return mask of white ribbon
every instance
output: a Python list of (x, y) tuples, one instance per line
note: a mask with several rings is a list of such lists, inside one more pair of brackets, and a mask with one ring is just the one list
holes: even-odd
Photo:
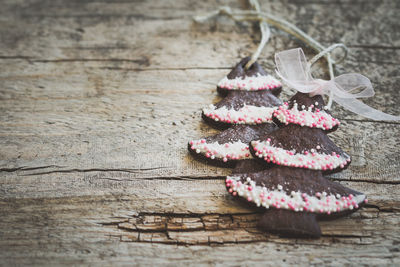
[[(317, 94), (322, 95), (326, 94), (331, 96), (333, 100), (345, 108), (359, 115), (375, 120), (380, 120), (395, 121), (400, 120), (400, 116), (395, 116), (384, 113), (369, 106), (358, 100), (357, 98), (370, 97), (374, 95), (374, 90), (369, 79), (361, 74), (353, 73), (341, 75), (330, 80), (314, 79), (311, 75), (310, 67), (306, 60), (303, 50), (301, 48), (297, 48), (277, 53), (275, 55), (275, 60), (277, 69), (276, 71), (278, 75), (289, 87), (293, 88), (302, 93), (308, 93), (312, 96)], [(353, 93), (353, 91), (362, 89), (359, 93)]]

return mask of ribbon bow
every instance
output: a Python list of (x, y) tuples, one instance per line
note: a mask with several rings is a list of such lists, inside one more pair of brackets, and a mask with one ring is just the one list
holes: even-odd
[[(277, 53), (275, 55), (275, 60), (277, 69), (276, 71), (278, 75), (288, 86), (293, 88), (302, 93), (308, 93), (313, 96), (318, 94), (321, 95), (326, 94), (331, 96), (333, 100), (345, 108), (359, 115), (375, 120), (400, 120), (400, 116), (395, 116), (384, 113), (369, 106), (358, 100), (357, 98), (370, 97), (374, 95), (374, 90), (370, 81), (367, 77), (357, 73), (344, 74), (330, 80), (314, 79), (311, 75), (310, 69), (303, 51), (301, 48), (297, 48)], [(357, 93), (351, 93), (359, 89), (363, 89)]]

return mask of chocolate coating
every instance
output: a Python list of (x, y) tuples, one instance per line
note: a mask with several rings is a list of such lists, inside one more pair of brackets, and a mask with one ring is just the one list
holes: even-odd
[[(206, 143), (212, 143), (216, 142), (220, 144), (224, 144), (229, 143), (240, 141), (243, 143), (248, 144), (255, 139), (264, 138), (266, 135), (275, 130), (278, 129), (277, 126), (272, 123), (265, 123), (267, 124), (253, 125), (235, 125), (225, 130), (218, 134), (211, 136), (205, 138)], [(207, 157), (202, 153), (197, 153), (193, 148), (192, 150), (189, 142), (188, 147), (189, 152), (197, 159), (203, 161), (207, 163), (221, 167), (234, 167), (237, 162), (244, 161), (253, 161), (253, 159), (235, 160), (229, 160), (226, 162), (219, 158), (212, 159)], [(266, 164), (256, 164), (262, 166)], [(258, 167), (257, 170), (261, 170)]]
[[(323, 130), (316, 128), (302, 127), (298, 125), (290, 124), (268, 134), (267, 138), (271, 138), (270, 144), (276, 147), (282, 148), (286, 150), (293, 150), (297, 153), (302, 153), (307, 150), (315, 149), (318, 144), (321, 148), (316, 152), (330, 155), (334, 152), (345, 158), (349, 156), (340, 148), (327, 136)], [(338, 172), (344, 170), (349, 166), (351, 162), (349, 162), (342, 168), (338, 167), (332, 170), (328, 170), (324, 171), (325, 174)], [(251, 145), (250, 148), (251, 153), (256, 157), (254, 149)], [(262, 142), (266, 139), (261, 139)], [(263, 161), (265, 159), (259, 159)]]
[[(246, 105), (250, 105), (260, 107), (276, 107), (281, 105), (283, 102), (270, 92), (266, 90), (259, 91), (230, 91), (228, 95), (223, 99), (219, 102), (215, 104), (216, 108), (220, 108), (224, 106), (229, 109), (233, 109), (237, 111)], [(215, 121), (214, 119), (207, 117), (202, 111), (202, 117), (205, 122), (214, 127), (218, 129), (225, 129), (231, 126), (233, 124), (221, 121)]]
[[(266, 76), (269, 75), (259, 64), (258, 62), (253, 63), (250, 67), (250, 68), (246, 70), (245, 66), (249, 61), (252, 57), (246, 57), (241, 60), (231, 71), (227, 76), (228, 79), (234, 79), (240, 77), (242, 78), (249, 77), (257, 76), (258, 74)], [(225, 89), (227, 88), (222, 88), (218, 86), (217, 89), (218, 93), (222, 96), (226, 96), (231, 90)], [(282, 87), (278, 87), (271, 90), (267, 89), (266, 91), (268, 91), (272, 92), (275, 96), (279, 96), (280, 93), (282, 89)]]
[[(304, 105), (307, 111), (309, 107), (313, 106), (311, 110), (315, 113), (316, 109), (323, 110), (330, 115), (332, 114), (327, 110), (324, 110), (325, 103), (322, 96), (320, 95), (316, 95), (312, 97), (307, 94), (299, 92), (297, 92), (288, 102), (289, 105), (289, 109), (292, 109), (295, 103), (297, 103), (297, 110), (303, 110), (300, 108)], [(284, 125), (275, 117), (273, 117), (273, 120), (278, 126), (283, 127)], [(324, 129), (325, 133), (329, 133), (337, 130), (338, 126), (339, 125), (337, 125), (332, 128), (333, 129), (325, 130)], [(315, 105), (316, 101), (319, 104)]]

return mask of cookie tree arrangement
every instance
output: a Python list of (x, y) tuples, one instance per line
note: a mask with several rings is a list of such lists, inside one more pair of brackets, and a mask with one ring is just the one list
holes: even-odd
[[(226, 178), (226, 185), (228, 192), (239, 199), (259, 208), (264, 212), (258, 223), (260, 229), (286, 236), (303, 237), (319, 237), (321, 233), (318, 223), (320, 219), (333, 219), (354, 212), (368, 201), (365, 195), (328, 179), (325, 175), (342, 171), (350, 165), (351, 157), (335, 144), (327, 135), (339, 129), (340, 121), (329, 112), (333, 101), (354, 113), (376, 120), (400, 120), (400, 117), (383, 113), (364, 104), (357, 98), (373, 96), (374, 91), (368, 78), (359, 74), (345, 74), (334, 78), (331, 53), (334, 49), (340, 47), (347, 51), (344, 45), (336, 44), (326, 49), (294, 26), (282, 20), (261, 12), (257, 1), (250, 1), (256, 11), (233, 11), (225, 7), (213, 14), (225, 13), (237, 20), (261, 20), (260, 26), (262, 34), (261, 44), (252, 57), (241, 60), (231, 72), (218, 83), (217, 90), (225, 98), (216, 104), (203, 109), (202, 118), (212, 126), (222, 130), (220, 134), (188, 142), (189, 151), (197, 158), (222, 167), (235, 167), (231, 175)], [(269, 35), (267, 21), (300, 38), (320, 53), (308, 62), (300, 47), (275, 54), (276, 73), (287, 86), (298, 91), (289, 101), (283, 103), (277, 98), (281, 90), (281, 83), (263, 70), (256, 61)], [(311, 74), (311, 65), (323, 56), (327, 59), (330, 80), (314, 79)], [(323, 95), (329, 95), (328, 105), (324, 103)]]

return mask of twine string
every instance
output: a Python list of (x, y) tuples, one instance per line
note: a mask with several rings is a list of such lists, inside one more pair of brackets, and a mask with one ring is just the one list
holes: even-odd
[[(245, 69), (249, 69), (251, 65), (256, 62), (266, 44), (269, 40), (271, 33), (268, 23), (264, 21), (260, 21), (261, 40), (259, 45), (256, 51), (254, 52), (249, 61), (245, 66)], [(259, 3), (258, 0), (249, 0), (250, 5), (258, 12), (261, 12), (261, 8)]]
[[(330, 78), (333, 79), (334, 75), (333, 65), (341, 62), (346, 58), (348, 50), (344, 44), (335, 44), (327, 48), (322, 45), (317, 41), (293, 24), (283, 19), (262, 11), (258, 2), (258, 0), (249, 0), (250, 4), (255, 10), (233, 10), (228, 6), (223, 6), (214, 11), (202, 16), (195, 16), (193, 19), (197, 22), (201, 23), (213, 17), (220, 15), (225, 15), (236, 21), (255, 21), (260, 22), (260, 28), (262, 36), (260, 43), (257, 49), (253, 54), (250, 61), (246, 64), (246, 68), (250, 67), (258, 58), (262, 50), (269, 39), (270, 33), (269, 24), (282, 30), (295, 37), (310, 47), (318, 53), (316, 56), (309, 61), (309, 66), (313, 65), (318, 60), (323, 57), (326, 59)], [(337, 48), (341, 48), (344, 52), (343, 56), (339, 60), (335, 61), (330, 54)], [(332, 94), (330, 94), (327, 108), (331, 110), (332, 102)]]

